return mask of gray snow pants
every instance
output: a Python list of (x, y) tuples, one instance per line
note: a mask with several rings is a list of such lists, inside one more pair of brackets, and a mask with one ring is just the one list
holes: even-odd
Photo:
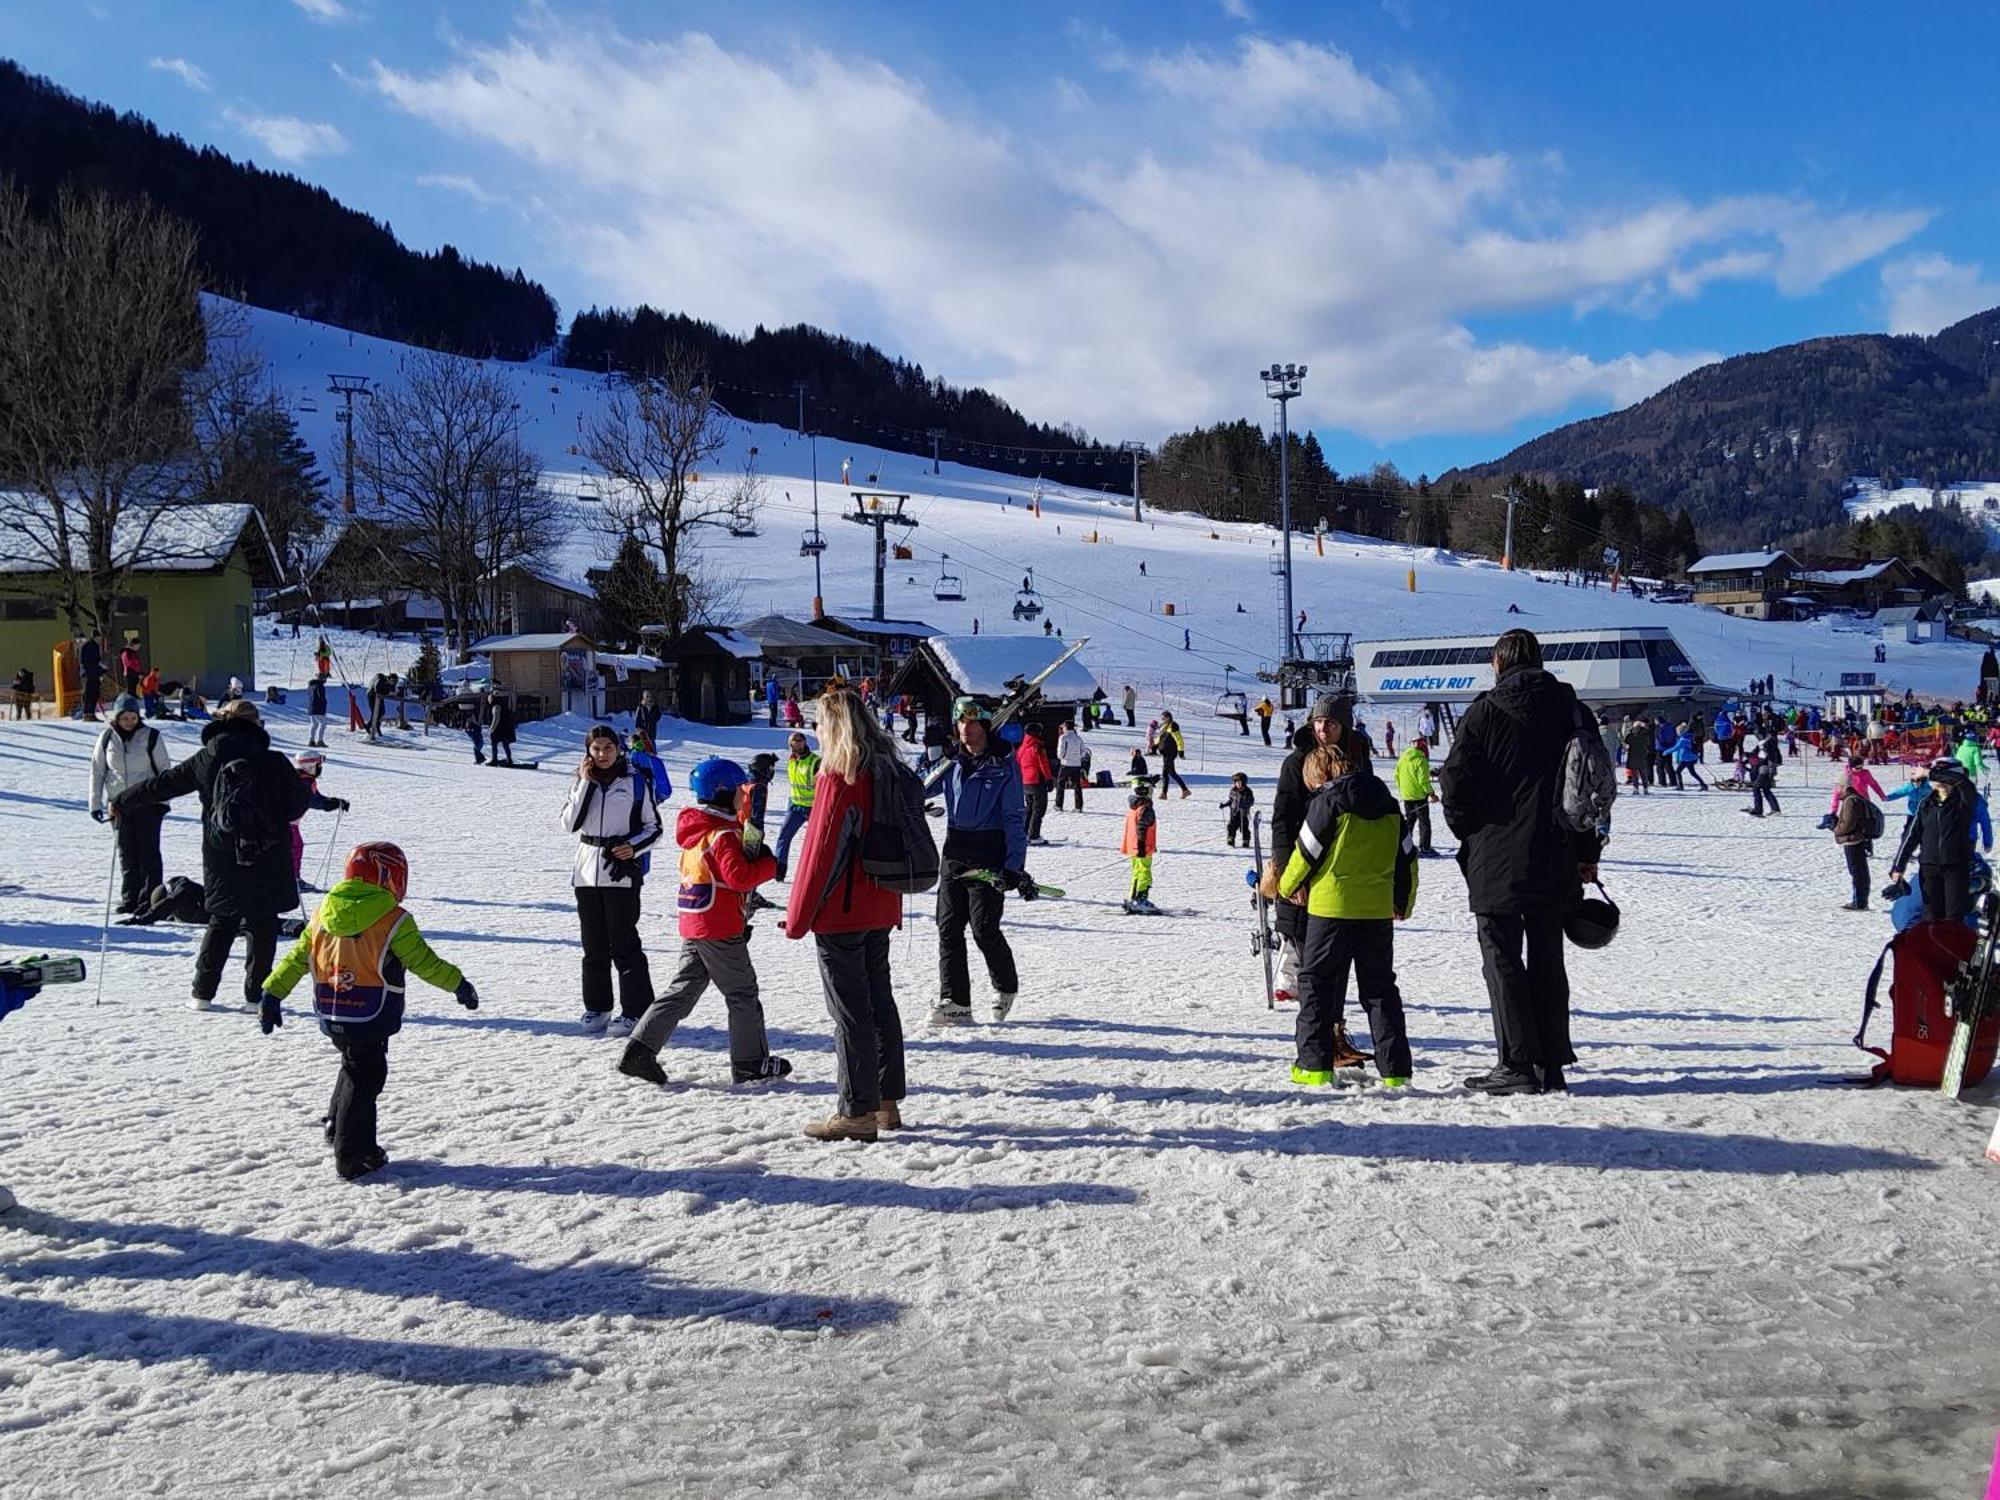
[(679, 963), (665, 993), (652, 1002), (633, 1029), (632, 1039), (656, 1052), (665, 1046), (679, 1023), (686, 1018), (712, 982), (721, 991), (726, 1005), (732, 1064), (740, 1066), (756, 1065), (770, 1055), (756, 975), (749, 956), (747, 934), (725, 939), (684, 939)]

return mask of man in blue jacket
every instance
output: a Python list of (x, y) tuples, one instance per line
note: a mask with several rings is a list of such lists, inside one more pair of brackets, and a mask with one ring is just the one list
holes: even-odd
[(968, 697), (957, 704), (958, 744), (927, 778), (926, 791), (944, 797), (947, 827), (941, 854), (936, 921), (939, 948), (940, 1000), (930, 1019), (933, 1026), (968, 1025), (973, 1021), (966, 937), (968, 925), (985, 961), (994, 992), (994, 1019), (1005, 1020), (1017, 997), (1018, 975), (1014, 957), (1000, 926), (1008, 887), (1032, 901), (1036, 888), (1025, 872), (1025, 798), (1020, 772), (1011, 748), (991, 735), (987, 711)]

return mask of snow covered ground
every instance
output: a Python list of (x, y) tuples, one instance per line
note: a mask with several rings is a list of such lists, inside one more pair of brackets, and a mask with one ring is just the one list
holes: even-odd
[(1847, 515), (1855, 520), (1879, 516), (1904, 506), (1926, 509), (1940, 507), (1960, 510), (1966, 518), (2000, 532), (2000, 480), (1964, 480), (1935, 489), (1906, 480), (1897, 489), (1886, 489), (1879, 478), (1856, 476), (1850, 481), (1855, 491), (1843, 504)]
[[(1627, 915), (1614, 948), (1572, 956), (1579, 1063), (1570, 1097), (1482, 1100), (1456, 1085), (1491, 1059), (1486, 1003), (1456, 867), (1434, 861), (1397, 949), (1419, 1069), (1411, 1092), (1306, 1093), (1288, 1084), (1290, 1016), (1266, 1012), (1248, 938), (1243, 853), (1222, 847), (1222, 784), (1243, 768), (1267, 806), (1277, 752), (1211, 730), (1192, 799), (1162, 803), (1157, 920), (1122, 916), (1121, 792), (1054, 815), (1033, 872), (1070, 896), (1008, 911), (1024, 989), (1008, 1024), (927, 1033), (936, 947), (922, 897), (893, 955), (910, 1041), (909, 1129), (875, 1146), (815, 1146), (798, 1128), (832, 1098), (829, 1033), (809, 952), (762, 921), (754, 944), (775, 1045), (799, 1066), (786, 1085), (732, 1089), (713, 995), (669, 1047), (664, 1093), (614, 1075), (618, 1042), (580, 1037), (568, 843), (553, 823), (577, 745), (535, 726), (520, 746), (539, 771), (476, 770), (461, 739), (408, 737), (375, 749), (334, 731), (326, 790), (354, 800), (339, 840), (393, 836), (413, 854), (412, 912), (484, 994), (477, 1015), (418, 985), (393, 1056), (381, 1134), (394, 1166), (365, 1185), (338, 1182), (317, 1133), (334, 1054), (299, 1011), (269, 1039), (246, 1014), (185, 1009), (194, 930), (114, 930), (102, 985), (51, 989), (0, 1028), (0, 1176), (23, 1201), (0, 1222), (0, 1494), (1197, 1496), (1937, 1496), (1974, 1494), (1992, 1449), (2000, 1368), (1984, 1303), (1999, 1263), (2000, 1176), (1980, 1158), (1995, 1099), (1835, 1087), (1866, 1060), (1847, 1044), (1886, 920), (1840, 913), (1842, 863), (1821, 832), (1826, 768), (1787, 765), (1782, 819), (1753, 824), (1723, 792), (1623, 802), (1604, 877)], [(0, 948), (95, 953), (110, 838), (83, 814), (87, 725), (0, 723), (0, 883)], [(677, 783), (698, 754), (777, 744), (775, 731), (683, 729), (666, 750)], [(657, 976), (675, 953), (670, 892), (653, 882), (645, 927)], [(166, 824), (169, 872), (196, 868), (198, 826), (190, 808)], [(307, 871), (317, 870), (333, 820), (309, 815)], [(294, 708), (275, 714), (280, 745), (304, 742)], [(1102, 732), (1099, 759), (1121, 762), (1132, 735)]]

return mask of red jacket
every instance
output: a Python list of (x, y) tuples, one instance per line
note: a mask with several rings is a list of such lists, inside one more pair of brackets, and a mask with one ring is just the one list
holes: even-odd
[(744, 894), (776, 876), (776, 860), (768, 851), (751, 859), (743, 847), (740, 827), (730, 816), (701, 807), (683, 808), (676, 821), (675, 838), (680, 847), (678, 912), (680, 934), (683, 938), (724, 939), (740, 935), (744, 929)]
[(811, 933), (839, 934), (899, 928), (901, 921), (901, 898), (897, 893), (883, 889), (858, 868), (858, 854), (851, 866), (835, 876), (847, 835), (848, 812), (858, 810), (861, 829), (872, 820), (873, 778), (865, 774), (851, 785), (838, 775), (823, 769), (816, 780), (812, 815), (797, 846), (792, 850), (791, 889), (785, 925), (786, 936), (796, 939)]
[(1029, 787), (1052, 782), (1055, 778), (1046, 750), (1038, 736), (1029, 733), (1023, 740), (1015, 755), (1024, 787)]

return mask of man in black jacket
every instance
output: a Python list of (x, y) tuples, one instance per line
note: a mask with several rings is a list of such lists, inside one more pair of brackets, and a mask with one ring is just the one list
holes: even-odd
[[(1294, 733), (1290, 750), (1280, 770), (1271, 805), (1271, 858), (1280, 873), (1288, 864), (1314, 790), (1305, 786), (1304, 771), (1307, 756), (1322, 744), (1341, 744), (1352, 723), (1352, 698), (1327, 694), (1316, 700), (1309, 721)], [(1297, 967), (1307, 925), (1305, 907), (1287, 900), (1273, 903), (1274, 924), (1282, 941), (1280, 973), (1276, 987), (1279, 1000), (1291, 1001), (1297, 994)]]
[(1468, 1088), (1501, 1095), (1565, 1090), (1563, 1066), (1575, 1060), (1569, 1037), (1569, 991), (1564, 960), (1564, 916), (1581, 904), (1583, 881), (1594, 881), (1601, 844), (1596, 835), (1571, 833), (1556, 818), (1565, 754), (1572, 736), (1592, 724), (1569, 686), (1543, 671), (1541, 648), (1532, 633), (1518, 629), (1503, 633), (1493, 651), (1496, 686), (1476, 699), (1466, 713), (1442, 773), (1444, 817), (1461, 844), (1457, 855), (1476, 922), (1499, 1054), (1495, 1069), (1466, 1081)]
[[(280, 916), (301, 904), (291, 862), (288, 826), (305, 813), (312, 792), (284, 754), (273, 750), (254, 703), (242, 698), (230, 704), (202, 731), (202, 748), (181, 763), (126, 790), (113, 802), (114, 818), (125, 807), (168, 802), (191, 791), (198, 791), (203, 813), (203, 879), (208, 925), (197, 957), (191, 1004), (197, 1011), (210, 1009), (227, 956), (239, 932), (249, 934), (244, 991), (246, 1007), (257, 1010), (264, 980), (273, 965)], [(238, 761), (246, 764), (233, 776), (249, 836), (231, 836), (219, 830), (211, 812), (224, 771)]]
[(1961, 920), (1971, 911), (1970, 878), (1973, 858), (1977, 792), (1961, 764), (1947, 756), (1934, 761), (1929, 772), (1929, 791), (1923, 796), (1900, 841), (1891, 872), (1891, 882), (1902, 880), (1912, 857), (1916, 859), (1920, 876), (1919, 885), (1925, 921)]

